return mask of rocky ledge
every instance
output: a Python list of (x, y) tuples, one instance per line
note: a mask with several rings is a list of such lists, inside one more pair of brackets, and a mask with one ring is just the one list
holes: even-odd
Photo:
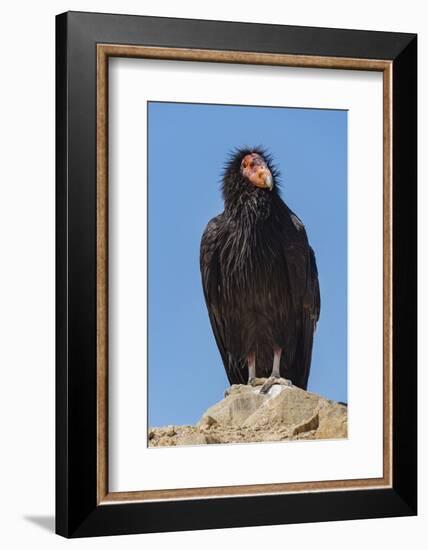
[(265, 394), (260, 393), (260, 388), (243, 385), (233, 385), (226, 391), (225, 398), (208, 409), (195, 426), (185, 425), (149, 428), (149, 447), (255, 442), (268, 442), (290, 440), (338, 439), (347, 437), (347, 405), (328, 400), (319, 395), (305, 391), (294, 386), (275, 385)]

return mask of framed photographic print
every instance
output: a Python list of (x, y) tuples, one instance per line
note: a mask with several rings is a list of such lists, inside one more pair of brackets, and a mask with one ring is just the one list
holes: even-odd
[(56, 16), (57, 216), (56, 518), (58, 534), (70, 537), (416, 515), (416, 35), (408, 34), (70, 12)]

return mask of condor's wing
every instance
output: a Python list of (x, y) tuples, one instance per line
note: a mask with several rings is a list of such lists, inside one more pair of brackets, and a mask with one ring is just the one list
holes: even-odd
[(294, 345), (290, 345), (294, 353), (289, 363), (289, 375), (296, 385), (306, 390), (310, 370), (313, 344), (313, 337), (320, 313), (320, 294), (317, 265), (314, 252), (308, 242), (306, 232), (302, 223), (292, 212), (291, 217), (294, 227), (289, 226), (287, 237), (284, 241), (284, 247), (283, 251), (287, 275), (285, 284), (287, 288), (287, 292), (291, 298), (290, 302), (289, 327), (293, 329)]
[(308, 292), (309, 294), (308, 298), (310, 299), (308, 301), (310, 305), (311, 317), (314, 322), (314, 330), (319, 319), (320, 313), (320, 292), (318, 276), (318, 271), (315, 256), (314, 250), (309, 245), (310, 255), (309, 278)]
[(245, 367), (237, 363), (229, 352), (227, 344), (228, 339), (227, 326), (227, 320), (224, 314), (226, 304), (223, 303), (222, 296), (222, 279), (219, 259), (221, 242), (220, 237), (222, 228), (223, 218), (222, 213), (209, 222), (204, 232), (201, 240), (200, 255), (200, 266), (204, 295), (211, 325), (214, 335), (230, 384), (245, 384), (247, 371)]

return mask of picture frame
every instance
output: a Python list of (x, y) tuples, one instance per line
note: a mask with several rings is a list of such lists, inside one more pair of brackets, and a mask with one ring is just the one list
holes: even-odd
[[(417, 36), (413, 34), (240, 23), (76, 12), (67, 12), (56, 17), (56, 458), (56, 533), (66, 537), (77, 537), (295, 523), (415, 515), (417, 511), (416, 232), (417, 210), (416, 172), (417, 138)], [(194, 488), (120, 493), (110, 492), (108, 485), (108, 219), (108, 64), (110, 57), (124, 57), (207, 62), (381, 72), (383, 76), (383, 477), (372, 479), (349, 479), (281, 484)]]

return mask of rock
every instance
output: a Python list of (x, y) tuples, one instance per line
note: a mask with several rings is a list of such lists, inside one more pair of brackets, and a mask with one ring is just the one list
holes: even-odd
[(213, 426), (219, 423), (212, 417), (206, 414), (202, 418), (197, 424), (201, 430), (208, 430)]
[(317, 411), (312, 417), (299, 424), (293, 428), (292, 436), (293, 435), (297, 435), (301, 433), (307, 432), (315, 430), (319, 427), (319, 414)]
[(195, 426), (168, 426), (161, 428), (150, 428), (148, 436), (149, 447), (231, 443), (280, 441), (295, 439), (334, 439), (347, 437), (347, 406), (326, 399), (319, 395), (291, 386), (274, 385), (267, 394), (260, 394), (260, 388), (244, 385), (233, 385), (225, 392), (225, 398), (208, 409)]
[(264, 403), (266, 396), (260, 394), (258, 389), (242, 385), (236, 385), (231, 387), (228, 394), (224, 399), (208, 409), (201, 419), (202, 423), (207, 416), (212, 418), (219, 424), (223, 426), (241, 426), (248, 417)]
[(328, 406), (324, 405), (320, 411), (320, 419), (319, 426), (316, 433), (316, 439), (326, 439), (347, 438), (347, 407), (337, 403), (330, 401)]
[(206, 443), (209, 444), (218, 444), (223, 442), (220, 437), (216, 437), (210, 434), (206, 434), (208, 435), (205, 435)]
[(293, 387), (274, 386), (267, 396), (263, 396), (265, 400), (245, 421), (244, 425), (253, 427), (258, 426), (262, 427), (274, 424), (279, 424), (287, 427), (291, 427), (306, 421), (313, 417), (319, 407), (319, 403), (320, 397), (315, 394), (312, 394), (293, 386)]
[[(161, 436), (156, 442), (156, 446), (174, 446), (175, 444), (171, 439), (166, 436)], [(153, 440), (152, 438), (151, 443), (153, 446)]]
[(167, 426), (165, 429), (164, 434), (169, 437), (171, 437), (175, 435), (176, 433), (174, 426)]
[(178, 436), (175, 445), (202, 445), (208, 443), (207, 438), (199, 432), (195, 431), (194, 432), (184, 433)]

